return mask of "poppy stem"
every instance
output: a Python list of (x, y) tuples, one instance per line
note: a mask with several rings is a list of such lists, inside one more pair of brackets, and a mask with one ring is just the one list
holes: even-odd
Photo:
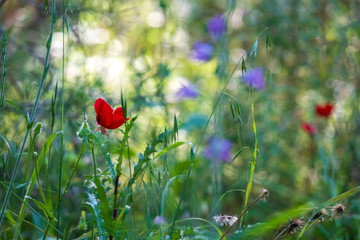
[(117, 175), (115, 179), (115, 183), (114, 196), (113, 213), (113, 217), (115, 221), (116, 220), (117, 214), (117, 210), (116, 206), (117, 200), (117, 196), (119, 179), (119, 175)]
[[(117, 206), (116, 208), (117, 200), (117, 196), (119, 181), (119, 175), (116, 175), (115, 182), (114, 196), (113, 211), (113, 219), (116, 220), (117, 214)], [(114, 239), (113, 238), (111, 235), (109, 236), (110, 240)]]
[(94, 179), (95, 179), (97, 174), (96, 173), (97, 166), (96, 161), (96, 160), (94, 152), (95, 142), (92, 146), (92, 153), (93, 163), (94, 171), (93, 169), (94, 173)]

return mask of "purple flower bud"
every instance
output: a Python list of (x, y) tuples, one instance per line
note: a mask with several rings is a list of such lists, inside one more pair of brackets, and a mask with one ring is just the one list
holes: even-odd
[(244, 76), (242, 77), (244, 82), (248, 84), (252, 87), (258, 90), (260, 90), (264, 88), (265, 86), (264, 69), (260, 67), (257, 67), (246, 72)]
[(180, 99), (188, 98), (192, 98), (193, 99), (198, 97), (199, 96), (199, 92), (196, 86), (189, 82), (182, 84), (181, 88), (176, 92), (176, 96)]
[(207, 24), (207, 28), (211, 36), (214, 40), (219, 40), (224, 33), (225, 35), (227, 28), (226, 21), (223, 15), (219, 14), (218, 14), (210, 20)]
[(204, 151), (204, 155), (205, 157), (215, 161), (222, 161), (230, 163), (231, 161), (231, 151), (232, 145), (233, 145), (231, 141), (227, 139), (219, 139), (218, 137), (214, 136), (215, 137), (210, 138), (209, 143), (207, 147)]
[(211, 44), (198, 41), (193, 45), (193, 49), (190, 54), (190, 56), (191, 58), (202, 62), (206, 62), (210, 60), (212, 58), (214, 50), (214, 48)]

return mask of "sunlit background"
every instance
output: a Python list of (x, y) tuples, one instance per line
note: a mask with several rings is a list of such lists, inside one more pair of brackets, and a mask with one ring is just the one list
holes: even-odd
[[(255, 143), (254, 120), (256, 124), (258, 147), (251, 199), (255, 199), (264, 187), (269, 190), (270, 196), (251, 209), (245, 220), (250, 226), (269, 219), (276, 213), (309, 201), (316, 205), (359, 185), (360, 179), (360, 115), (359, 111), (360, 61), (360, 3), (354, 0), (338, 1), (229, 0), (225, 1), (155, 0), (90, 0), (65, 0), (65, 16), (61, 1), (57, 1), (57, 19), (52, 39), (50, 68), (42, 93), (35, 120), (43, 123), (42, 132), (36, 142), (35, 150), (40, 151), (50, 133), (60, 131), (63, 66), (65, 75), (64, 94), (64, 186), (80, 150), (81, 141), (76, 134), (87, 113), (91, 130), (96, 129), (94, 103), (101, 96), (113, 107), (121, 107), (121, 94), (127, 100), (129, 117), (139, 116), (129, 138), (131, 161), (135, 163), (153, 137), (166, 129), (173, 129), (175, 115), (179, 126), (177, 141), (191, 142), (199, 148), (180, 210), (179, 218), (204, 218), (216, 224), (212, 216), (220, 214), (240, 215), (245, 193), (239, 190), (223, 195), (227, 191), (237, 189), (245, 190), (248, 183), (250, 163), (253, 159)], [(6, 54), (8, 70), (5, 83), (5, 98), (17, 103), (25, 113), (31, 111), (42, 74), (51, 19), (51, 0), (46, 11), (42, 0), (3, 1), (0, 10), (0, 27), (7, 32)], [(186, 175), (190, 164), (189, 145), (183, 145), (167, 155), (168, 170), (164, 173), (164, 161), (158, 159), (151, 164), (164, 182), (159, 181), (154, 189), (143, 189), (136, 195), (132, 213), (140, 222), (138, 228), (145, 226), (145, 221), (153, 222), (159, 210), (150, 203), (158, 203), (167, 181), (177, 175)], [(91, 150), (86, 149), (63, 205), (62, 228), (67, 227), (69, 239), (73, 239), (85, 232), (77, 228), (82, 210), (91, 215), (85, 205), (86, 196), (85, 176), (91, 175)], [(359, 234), (359, 196), (345, 200), (346, 214), (342, 219), (313, 227), (305, 233), (305, 239), (355, 239)], [(27, 126), (18, 111), (8, 105), (0, 111), (1, 134), (18, 150)], [(171, 224), (185, 180), (179, 177), (170, 185), (163, 216), (167, 224)], [(56, 191), (58, 179), (52, 176), (57, 173), (60, 142), (55, 141), (42, 173), (48, 180), (50, 194)], [(9, 181), (14, 163), (4, 142), (0, 142), (0, 181)], [(115, 149), (123, 134), (120, 130), (110, 130), (110, 138), (102, 136), (102, 142), (107, 145), (114, 162), (117, 158)], [(35, 233), (42, 237), (42, 233), (28, 224), (22, 224), (23, 236), (27, 240)], [(319, 114), (315, 107), (329, 103), (333, 108), (330, 114)], [(57, 90), (55, 123), (52, 129), (51, 100)], [(107, 162), (98, 150), (97, 166), (105, 171)], [(7, 239), (11, 225), (0, 226), (0, 238)], [(125, 163), (120, 182), (129, 180), (129, 165)], [(25, 166), (21, 165), (16, 182), (22, 183)], [(216, 109), (202, 138), (202, 133), (216, 103)], [(18, 203), (10, 201), (9, 208), (18, 213)], [(144, 182), (151, 183), (152, 175), (145, 175)], [(31, 222), (41, 221), (30, 215), (26, 219)], [(271, 239), (272, 232), (258, 239)], [(1, 187), (0, 199), (4, 198), (5, 188)], [(217, 101), (226, 83), (227, 85), (218, 103)], [(144, 196), (149, 198), (145, 204)]]

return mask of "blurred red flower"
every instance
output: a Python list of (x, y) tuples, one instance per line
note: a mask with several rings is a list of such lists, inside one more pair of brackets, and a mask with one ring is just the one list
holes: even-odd
[(315, 135), (317, 133), (317, 129), (316, 126), (313, 125), (309, 123), (305, 122), (301, 123), (301, 128), (306, 132), (311, 135)]
[[(115, 129), (119, 127), (125, 123), (122, 107), (116, 108), (115, 112), (111, 106), (104, 100), (105, 99), (100, 98), (95, 101), (94, 107), (97, 115), (96, 118), (96, 123), (101, 126), (99, 126), (94, 132), (101, 130), (102, 134), (105, 135), (109, 136), (107, 132), (107, 129)], [(128, 117), (126, 121), (129, 119)]]
[(330, 103), (327, 103), (323, 104), (317, 104), (315, 107), (315, 112), (316, 112), (318, 116), (323, 117), (329, 117), (333, 111), (334, 109), (334, 105)]

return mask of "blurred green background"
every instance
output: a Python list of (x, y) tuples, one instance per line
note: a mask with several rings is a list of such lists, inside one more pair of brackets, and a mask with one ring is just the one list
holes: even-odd
[[(42, 132), (36, 142), (35, 150), (40, 151), (50, 133), (60, 130), (62, 93), (65, 99), (64, 114), (64, 186), (79, 153), (81, 143), (76, 134), (83, 120), (83, 114), (87, 113), (91, 129), (96, 129), (93, 103), (101, 96), (112, 106), (119, 106), (122, 91), (127, 101), (129, 116), (139, 116), (130, 137), (130, 155), (132, 161), (137, 162), (137, 154), (144, 151), (147, 143), (166, 128), (172, 129), (175, 114), (179, 125), (178, 141), (190, 141), (196, 146), (217, 99), (228, 79), (231, 78), (202, 140), (180, 210), (181, 218), (198, 217), (214, 222), (210, 214), (239, 215), (243, 206), (244, 194), (239, 192), (228, 193), (214, 210), (215, 204), (226, 191), (234, 189), (246, 189), (255, 140), (251, 107), (253, 100), (258, 142), (258, 153), (251, 199), (256, 199), (263, 187), (269, 190), (270, 196), (250, 210), (247, 219), (249, 225), (265, 221), (278, 212), (309, 201), (316, 205), (359, 185), (360, 179), (360, 114), (359, 110), (360, 62), (360, 2), (355, 0), (322, 0), (286, 1), (246, 0), (242, 1), (138, 0), (127, 1), (123, 0), (65, 1), (65, 12), (61, 2), (57, 1), (57, 15), (51, 51), (51, 63), (34, 122), (43, 122)], [(51, 1), (48, 10), (44, 10), (44, 1), (33, 0), (3, 1), (0, 10), (0, 27), (7, 32), (6, 54), (8, 70), (5, 83), (5, 98), (17, 103), (25, 113), (31, 111), (43, 69), (46, 45), (51, 19)], [(138, 221), (138, 228), (145, 229), (145, 218), (155, 219), (157, 210), (150, 203), (158, 203), (167, 180), (175, 175), (185, 175), (189, 165), (188, 147), (184, 145), (167, 155), (168, 169), (164, 172), (162, 159), (151, 162), (154, 169), (164, 178), (155, 189), (140, 190), (131, 212)], [(86, 197), (85, 176), (91, 174), (91, 151), (87, 147), (62, 206), (62, 228), (67, 228), (69, 240), (78, 237), (84, 232), (77, 228)], [(359, 196), (345, 201), (346, 211), (342, 219), (315, 226), (305, 233), (305, 239), (358, 239), (360, 235), (359, 208)], [(1, 134), (18, 150), (27, 126), (18, 111), (7, 104), (0, 112)], [(213, 136), (232, 141), (231, 155), (244, 148), (232, 163), (208, 159), (203, 153)], [(57, 178), (60, 141), (53, 142), (47, 167), (42, 169), (42, 179), (48, 187), (49, 194), (56, 201)], [(265, 89), (252, 91), (242, 80), (242, 67), (237, 65), (244, 53), (246, 70), (263, 67), (266, 84)], [(177, 179), (170, 186), (164, 214), (167, 223), (171, 223), (184, 182)], [(0, 180), (8, 183), (15, 163), (4, 141), (0, 141)], [(218, 14), (226, 16), (227, 32), (218, 41), (210, 36), (207, 23)], [(194, 45), (198, 41), (210, 43), (214, 48), (213, 57), (207, 61), (197, 61), (190, 56)], [(110, 153), (116, 154), (117, 138), (122, 138), (120, 130), (111, 130), (109, 139), (102, 137)], [(315, 105), (329, 102), (336, 107), (329, 118), (316, 116)], [(187, 84), (197, 91), (196, 97), (179, 98), (179, 89)], [(25, 239), (42, 233), (29, 224), (22, 224), (22, 234)], [(8, 223), (2, 223), (0, 239), (9, 239), (11, 228)], [(309, 134), (300, 127), (303, 122), (311, 123), (318, 129), (316, 134)], [(58, 89), (54, 124), (52, 129), (52, 103), (58, 83)], [(233, 117), (231, 103), (240, 107), (240, 120)], [(97, 160), (99, 168), (106, 169), (106, 159), (99, 154)], [(16, 183), (22, 183), (25, 166), (21, 164)], [(28, 215), (27, 220), (42, 228), (42, 223), (34, 216)], [(60, 91), (62, 79), (62, 63), (64, 59), (65, 77), (64, 92)], [(10, 200), (9, 208), (18, 213), (19, 202)], [(130, 166), (124, 165), (122, 181), (126, 181)], [(0, 186), (0, 199), (4, 198), (5, 188)], [(63, 37), (62, 19), (64, 15), (66, 32)], [(258, 239), (272, 239), (273, 232)], [(148, 190), (150, 195), (148, 203), (143, 201)], [(257, 40), (257, 51), (249, 56)], [(197, 227), (198, 222), (185, 223)]]

